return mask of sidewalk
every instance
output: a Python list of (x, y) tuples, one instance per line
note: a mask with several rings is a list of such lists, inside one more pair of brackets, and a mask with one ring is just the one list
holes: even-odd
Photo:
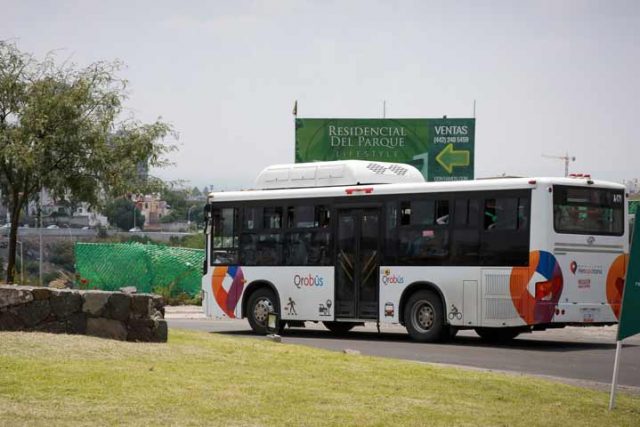
[(189, 305), (182, 305), (178, 306), (165, 306), (165, 319), (206, 319), (201, 306)]

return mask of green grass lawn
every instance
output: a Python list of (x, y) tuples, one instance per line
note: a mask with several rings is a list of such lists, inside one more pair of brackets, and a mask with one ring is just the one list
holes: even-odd
[(640, 398), (619, 394), (617, 410), (607, 411), (608, 397), (605, 393), (538, 379), (433, 366), (410, 362), (345, 354), (254, 339), (237, 338), (171, 329), (168, 344), (143, 344), (120, 342), (89, 337), (32, 333), (0, 333), (0, 425), (138, 424), (191, 425), (481, 425), (601, 426), (622, 425), (636, 426), (640, 424)]

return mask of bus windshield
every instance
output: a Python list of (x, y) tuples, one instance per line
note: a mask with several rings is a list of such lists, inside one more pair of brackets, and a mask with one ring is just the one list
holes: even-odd
[(601, 235), (612, 235), (619, 236), (624, 233), (624, 195), (623, 190), (565, 186), (555, 185), (553, 189), (554, 230), (559, 233)]

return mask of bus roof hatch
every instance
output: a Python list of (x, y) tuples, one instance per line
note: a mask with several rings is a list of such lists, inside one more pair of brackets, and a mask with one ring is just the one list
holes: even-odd
[(273, 165), (266, 168), (257, 176), (256, 183), (256, 189), (277, 189), (356, 185), (363, 184), (413, 183), (425, 182), (422, 174), (414, 167), (406, 164), (357, 160), (339, 161)]

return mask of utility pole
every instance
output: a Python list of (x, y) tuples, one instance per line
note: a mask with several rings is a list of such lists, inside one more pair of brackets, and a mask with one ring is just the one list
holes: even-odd
[(136, 217), (136, 211), (139, 199), (138, 194), (134, 194), (133, 197), (133, 230), (136, 230), (137, 232)]
[(190, 230), (191, 221), (190, 220), (190, 216), (191, 210), (196, 206), (194, 205), (193, 205), (189, 207), (188, 212), (187, 218), (188, 220), (188, 229)]
[(43, 224), (42, 215), (42, 206), (44, 199), (44, 188), (41, 186), (39, 201), (38, 206), (38, 214), (39, 236), (39, 286), (43, 286), (43, 247), (42, 228)]
[(563, 156), (557, 156), (542, 154), (542, 157), (546, 158), (563, 160), (565, 164), (565, 177), (568, 177), (569, 173), (569, 162), (571, 161), (575, 161), (577, 157), (573, 156), (569, 156), (568, 152)]

